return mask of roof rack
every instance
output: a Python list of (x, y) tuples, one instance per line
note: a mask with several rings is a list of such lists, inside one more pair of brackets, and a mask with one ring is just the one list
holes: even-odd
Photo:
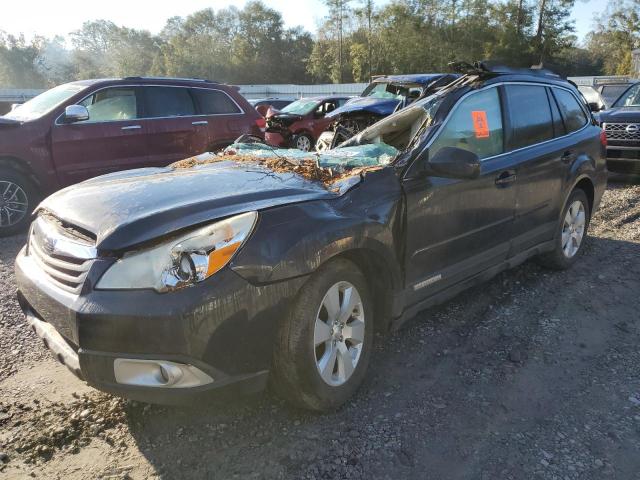
[(448, 65), (454, 72), (465, 74), (473, 74), (481, 76), (507, 74), (521, 74), (552, 77), (557, 78), (561, 78), (559, 75), (551, 71), (540, 66), (533, 66), (530, 68), (515, 68), (507, 66), (491, 61), (479, 61), (472, 64), (465, 62), (450, 62)]
[(197, 78), (179, 77), (171, 77), (149, 76), (128, 76), (123, 78), (125, 80), (164, 80), (183, 81), (187, 81), (207, 83), (219, 83), (219, 82), (206, 79)]

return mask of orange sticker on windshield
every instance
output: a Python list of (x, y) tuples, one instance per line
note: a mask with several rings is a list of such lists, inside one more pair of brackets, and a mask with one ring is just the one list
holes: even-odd
[(471, 111), (475, 135), (476, 138), (489, 138), (490, 134), (489, 128), (486, 111)]

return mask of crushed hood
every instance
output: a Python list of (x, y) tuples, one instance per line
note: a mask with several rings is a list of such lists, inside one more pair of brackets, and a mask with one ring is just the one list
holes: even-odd
[(0, 116), (0, 128), (5, 127), (13, 127), (20, 126), (23, 122), (13, 119), (2, 116)]
[(93, 233), (96, 237), (97, 247), (102, 250), (119, 251), (158, 238), (175, 231), (243, 212), (263, 209), (294, 202), (334, 198), (340, 194), (325, 188), (321, 183), (307, 180), (291, 173), (280, 173), (268, 172), (254, 165), (240, 165), (225, 161), (187, 169), (161, 168), (150, 168), (125, 171), (98, 177), (64, 189), (52, 195), (42, 202), (38, 209), (48, 211), (62, 220)]
[(401, 101), (395, 99), (368, 97), (359, 97), (350, 100), (341, 107), (334, 110), (327, 115), (328, 118), (333, 118), (345, 113), (358, 112), (366, 112), (381, 116), (387, 116), (394, 112), (394, 111)]

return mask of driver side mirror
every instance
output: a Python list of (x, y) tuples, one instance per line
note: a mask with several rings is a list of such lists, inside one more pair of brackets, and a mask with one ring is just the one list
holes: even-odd
[(451, 178), (462, 179), (475, 179), (480, 175), (481, 165), (479, 157), (474, 153), (467, 150), (456, 147), (443, 147), (431, 158), (425, 166), (428, 174)]
[(84, 121), (89, 119), (89, 114), (88, 110), (85, 106), (81, 105), (68, 105), (65, 109), (64, 119), (65, 123), (72, 123), (77, 122)]
[(604, 105), (602, 105), (598, 102), (589, 102), (588, 105), (591, 112), (598, 112), (604, 109)]

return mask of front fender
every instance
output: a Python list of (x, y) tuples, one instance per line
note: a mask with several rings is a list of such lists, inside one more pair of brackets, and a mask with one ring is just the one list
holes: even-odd
[(399, 241), (399, 210), (401, 199), (399, 182), (390, 168), (375, 172), (370, 172), (361, 184), (336, 199), (301, 203), (276, 208), (261, 212), (259, 223), (254, 233), (231, 266), (234, 271), (254, 284), (263, 284), (311, 274), (321, 265), (335, 256), (357, 250), (369, 252), (388, 267), (394, 285), (399, 284), (401, 276)]

